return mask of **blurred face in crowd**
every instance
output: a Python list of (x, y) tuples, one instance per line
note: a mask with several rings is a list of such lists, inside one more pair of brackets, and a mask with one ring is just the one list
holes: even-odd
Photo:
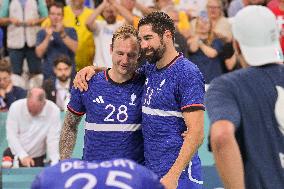
[(143, 57), (147, 59), (150, 63), (155, 63), (160, 60), (163, 56), (166, 50), (166, 45), (162, 38), (156, 33), (152, 30), (152, 26), (150, 25), (144, 25), (140, 27), (139, 28), (139, 39), (142, 53), (141, 51), (141, 53)]
[(208, 0), (207, 7), (208, 16), (209, 18), (215, 20), (213, 19), (217, 19), (222, 16), (222, 11), (221, 0)]
[(72, 1), (72, 6), (76, 8), (83, 8), (84, 4), (84, 0), (72, 0), (71, 3)]
[(201, 17), (198, 17), (196, 23), (196, 32), (200, 34), (208, 34), (210, 31), (210, 24), (209, 20)]
[(168, 11), (167, 13), (173, 21), (175, 25), (176, 29), (178, 29), (179, 19), (179, 15), (177, 11), (171, 10), (172, 11)]
[(49, 13), (49, 17), (51, 21), (51, 24), (54, 26), (58, 23), (62, 22), (63, 18), (63, 9), (59, 7), (53, 6), (51, 8), (50, 6)]
[(117, 14), (113, 6), (109, 5), (111, 6), (108, 6), (103, 10), (102, 15), (108, 24), (114, 24), (116, 22), (116, 18)]
[(137, 67), (138, 63), (139, 51), (140, 50), (139, 45), (137, 41), (137, 38), (133, 36), (128, 36), (130, 37), (124, 38), (120, 37), (115, 40), (112, 47), (111, 51), (112, 57), (112, 61), (113, 63), (112, 68), (117, 74), (124, 75), (132, 75), (135, 71)]
[(133, 8), (134, 10), (135, 2), (137, 0), (121, 0), (121, 5), (123, 6), (128, 10), (132, 12)]
[(72, 67), (63, 62), (59, 62), (61, 63), (58, 63), (54, 69), (54, 74), (55, 72), (56, 78), (58, 78), (61, 82), (65, 82), (71, 77)]
[(10, 85), (12, 81), (11, 80), (11, 74), (5, 71), (0, 71), (0, 89), (5, 89)]

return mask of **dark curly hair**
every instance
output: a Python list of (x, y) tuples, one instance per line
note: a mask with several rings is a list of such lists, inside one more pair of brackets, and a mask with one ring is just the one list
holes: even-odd
[(173, 41), (174, 41), (175, 26), (173, 21), (166, 13), (157, 11), (158, 12), (153, 12), (146, 16), (141, 19), (140, 20), (138, 24), (138, 31), (140, 27), (144, 25), (151, 25), (152, 27), (153, 32), (157, 33), (161, 38), (167, 29), (168, 30), (171, 32)]

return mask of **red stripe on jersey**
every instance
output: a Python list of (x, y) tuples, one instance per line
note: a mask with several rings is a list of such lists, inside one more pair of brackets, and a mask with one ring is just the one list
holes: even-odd
[(193, 107), (201, 107), (205, 108), (203, 104), (190, 104), (192, 105), (187, 105), (181, 108), (181, 110), (182, 110), (186, 108)]
[(67, 109), (71, 112), (76, 115), (81, 116), (85, 114), (85, 112), (78, 112), (73, 109), (69, 106), (67, 104)]

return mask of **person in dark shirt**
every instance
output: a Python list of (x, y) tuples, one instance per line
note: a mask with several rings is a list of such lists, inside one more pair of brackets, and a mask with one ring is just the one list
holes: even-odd
[(210, 134), (211, 138), (211, 145), (215, 160), (217, 169), (224, 184), (224, 188), (251, 189), (266, 189), (270, 188), (277, 189), (282, 189), (284, 186), (284, 74), (283, 55), (279, 40), (279, 33), (275, 17), (271, 11), (265, 7), (261, 6), (247, 6), (238, 12), (233, 21), (233, 34), (235, 39), (234, 44), (240, 56), (245, 60), (249, 67), (227, 74), (213, 80), (210, 85), (205, 97), (205, 103), (211, 124)]
[(12, 71), (11, 64), (7, 61), (3, 59), (1, 60), (0, 61), (0, 111), (7, 111), (12, 103), (15, 101), (26, 97), (26, 90), (22, 89), (21, 87), (13, 86), (13, 84), (11, 78)]

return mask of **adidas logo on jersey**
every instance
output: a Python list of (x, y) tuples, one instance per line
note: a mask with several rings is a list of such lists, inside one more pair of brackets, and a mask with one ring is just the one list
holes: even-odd
[(103, 104), (104, 102), (103, 98), (101, 97), (103, 96), (98, 96), (97, 98), (93, 100), (94, 103)]

